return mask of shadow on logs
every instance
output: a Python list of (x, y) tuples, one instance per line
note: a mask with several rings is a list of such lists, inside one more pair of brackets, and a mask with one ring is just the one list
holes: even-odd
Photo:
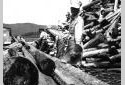
[(22, 57), (18, 57), (14, 59), (16, 60), (15, 61), (10, 68), (6, 73), (4, 77), (3, 78), (4, 85), (38, 85), (38, 71), (36, 67), (27, 59)]

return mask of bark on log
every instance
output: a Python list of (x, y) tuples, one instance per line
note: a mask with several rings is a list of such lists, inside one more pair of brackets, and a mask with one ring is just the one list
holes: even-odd
[[(58, 72), (61, 72), (56, 74), (59, 74), (57, 75), (63, 76), (63, 80), (65, 77), (68, 78), (66, 82), (68, 82), (68, 80), (72, 82), (72, 83), (69, 84), (80, 85), (99, 85), (99, 82), (100, 81), (96, 80), (96, 78), (90, 75), (89, 75), (86, 73), (77, 68), (74, 67), (68, 64), (64, 64), (59, 62), (61, 61), (54, 59), (56, 60), (56, 64), (59, 66), (57, 66), (58, 70), (57, 68)], [(100, 82), (100, 84), (104, 85), (103, 84), (105, 85), (103, 81), (103, 83)]]
[(98, 46), (98, 48), (102, 49), (100, 48), (104, 49), (102, 48), (108, 48), (110, 46), (106, 43), (100, 43)]
[(100, 33), (101, 34), (96, 35), (96, 37), (92, 39), (85, 44), (83, 45), (83, 49), (87, 49), (90, 48), (95, 47), (100, 43), (105, 41), (106, 39), (104, 35)]
[(13, 48), (19, 48), (23, 45), (19, 44), (21, 43), (15, 42), (13, 43), (8, 46), (7, 46), (2, 47), (6, 49)]
[(63, 32), (55, 29), (47, 29), (47, 31), (48, 31), (55, 36), (59, 36), (57, 37), (62, 38), (64, 35), (64, 33), (61, 33)]
[[(119, 17), (116, 17), (116, 20), (112, 22), (112, 24), (105, 33), (107, 36), (108, 37), (112, 36), (110, 37), (115, 38), (118, 36), (118, 28), (116, 26), (119, 20)], [(109, 34), (110, 32), (110, 36)], [(114, 17), (114, 19), (115, 19), (115, 18)]]
[(38, 72), (37, 68), (32, 64), (34, 63), (32, 63), (27, 59), (23, 57), (16, 56), (14, 57), (10, 57), (12, 58), (8, 57), (8, 58), (6, 61), (4, 56), (4, 60), (3, 73), (4, 71), (3, 75), (4, 73), (3, 77), (3, 81), (4, 85), (23, 85), (21, 84), (26, 85), (38, 85)]
[(109, 85), (101, 81), (90, 75), (89, 75), (86, 73), (77, 68), (74, 67), (68, 64), (62, 63), (61, 62), (59, 59), (52, 57), (47, 54), (43, 53), (44, 52), (39, 51), (33, 47), (31, 47), (30, 52), (35, 53), (33, 52), (38, 51), (41, 55), (45, 55), (47, 57), (51, 59), (56, 63), (56, 67), (55, 71), (56, 75), (58, 75), (62, 80), (64, 82), (69, 85), (69, 84), (80, 85), (87, 85), (85, 84), (90, 85)]
[(121, 15), (121, 8), (119, 9), (112, 14), (108, 16), (106, 16), (106, 20), (111, 21), (113, 22), (115, 19), (116, 18), (120, 15)]
[(108, 68), (106, 69), (111, 68), (121, 68), (121, 63), (114, 63), (112, 64), (108, 62), (98, 62), (100, 63), (95, 63), (95, 68)]
[(109, 39), (108, 42), (121, 42), (121, 36), (118, 36), (117, 39)]
[(110, 57), (110, 59), (112, 62), (113, 63), (121, 62), (121, 53), (118, 54)]
[[(105, 32), (111, 24), (107, 22), (107, 24), (105, 26), (102, 22), (102, 25), (98, 25), (95, 29), (94, 26), (91, 30), (92, 32), (96, 32), (96, 34), (102, 33), (106, 33)], [(101, 29), (97, 29), (100, 27), (101, 27)], [(101, 23), (100, 22), (100, 24), (101, 24)]]
[(118, 7), (118, 0), (115, 0), (114, 11), (116, 11)]
[[(21, 60), (20, 59), (16, 59), (18, 60), (22, 62), (22, 63), (19, 62), (19, 65), (17, 65), (17, 69), (21, 69), (19, 70), (24, 69), (19, 67), (20, 65), (20, 63), (23, 67), (24, 64), (25, 68), (31, 68), (32, 67), (32, 71), (31, 69), (30, 72), (34, 71), (34, 73), (30, 74), (26, 73), (28, 74), (26, 75), (22, 75), (22, 77), (19, 77), (17, 79), (22, 81), (23, 83), (23, 79), (21, 78), (25, 77), (29, 77), (27, 75), (32, 76), (30, 77), (34, 80), (28, 82), (32, 82), (29, 84), (30, 83), (27, 84), (26, 82), (26, 85), (56, 85), (58, 84), (56, 83), (55, 82), (51, 77), (47, 76), (40, 72), (36, 65), (36, 62), (34, 58), (25, 48), (24, 46), (22, 49), (22, 50), (25, 56), (24, 56), (20, 58), (25, 58)], [(7, 71), (10, 69), (8, 68), (12, 68), (13, 65), (14, 63), (15, 65), (15, 63), (14, 59), (12, 59), (11, 60), (13, 64), (11, 64), (12, 63), (6, 64), (8, 63), (7, 60), (9, 60), (4, 58), (5, 63), (4, 67), (5, 80), (4, 78), (5, 81), (3, 82), (8, 82), (4, 84), (6, 85), (10, 84), (8, 85), (16, 85), (14, 84), (7, 83), (10, 82), (12, 83), (12, 81), (17, 81), (15, 82), (20, 83), (22, 82), (17, 82), (18, 81), (11, 79), (13, 80), (8, 80), (5, 78), (9, 78), (11, 77), (7, 75), (9, 74), (12, 74), (12, 76), (13, 78), (17, 78), (13, 76), (17, 74), (15, 73), (14, 72), (16, 72), (16, 67), (15, 69), (11, 69), (12, 72), (13, 72), (13, 75), (11, 72)], [(35, 70), (39, 72), (38, 73), (37, 75), (36, 73), (33, 69), (37, 69)], [(29, 67), (27, 66), (29, 63), (30, 61), (31, 65)], [(35, 83), (37, 79), (38, 84), (36, 83), (34, 84), (34, 81)], [(17, 47), (12, 48), (14, 49), (19, 48), (15, 45)], [(7, 53), (5, 53), (4, 52), (4, 56), (8, 56), (6, 55), (5, 54)], [(20, 74), (24, 71), (23, 70), (19, 72), (21, 73)], [(26, 63), (25, 65), (26, 61), (28, 61), (27, 64)], [(8, 74), (5, 74), (6, 73), (8, 72)], [(30, 78), (26, 78), (29, 79), (30, 81)], [(34, 66), (33, 68), (32, 65)], [(18, 74), (16, 75), (18, 76)], [(12, 55), (11, 57), (12, 58)], [(37, 77), (39, 78), (36, 78)], [(33, 79), (34, 78), (36, 79)]]
[[(40, 72), (40, 71), (37, 67), (39, 74), (39, 84), (37, 85), (57, 85), (53, 79), (51, 77), (47, 76)], [(38, 61), (39, 60), (36, 61), (32, 55), (24, 48), (23, 47), (23, 51), (26, 57), (27, 58), (34, 63), (34, 64), (37, 68), (36, 64)], [(42, 58), (42, 56), (39, 56), (38, 54), (38, 56)], [(37, 55), (37, 54), (36, 53), (36, 55)]]
[(86, 52), (97, 50), (97, 48), (88, 48), (90, 49), (85, 49), (84, 48), (83, 53)]
[(86, 5), (87, 6), (82, 7), (83, 10), (87, 10), (85, 9), (92, 7), (90, 6), (96, 5), (96, 4), (101, 2), (101, 0), (97, 0), (92, 2), (91, 3)]
[(87, 29), (93, 26), (94, 24), (94, 22), (91, 22), (91, 23), (84, 26), (84, 29)]
[(109, 67), (109, 64), (111, 63), (107, 62), (92, 62), (90, 63), (83, 63), (83, 66), (87, 68), (105, 68)]
[(119, 9), (113, 13), (110, 14), (103, 18), (100, 22), (100, 23), (104, 21), (104, 20), (111, 21), (114, 17), (119, 15), (121, 10), (121, 8)]
[(91, 57), (95, 55), (98, 55), (104, 53), (108, 53), (109, 51), (109, 49), (100, 49), (98, 50), (92, 51), (84, 52), (82, 58)]

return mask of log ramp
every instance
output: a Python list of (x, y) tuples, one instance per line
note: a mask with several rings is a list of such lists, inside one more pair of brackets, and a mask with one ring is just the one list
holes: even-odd
[[(90, 75), (86, 73), (82, 70), (78, 69), (80, 68), (75, 68), (75, 67), (69, 64), (61, 62), (58, 58), (52, 57), (49, 55), (37, 49), (33, 46), (29, 44), (25, 43), (29, 46), (30, 46), (30, 50), (28, 47), (28, 49), (24, 46), (18, 45), (19, 43), (14, 43), (17, 44), (17, 45), (15, 45), (17, 47), (13, 47), (15, 46), (13, 44), (12, 48), (16, 49), (15, 48), (17, 48), (19, 46), (22, 48), (23, 56), (24, 54), (23, 58), (25, 58), (32, 62), (32, 63), (36, 68), (38, 71), (38, 85), (110, 85), (98, 79), (93, 76)], [(56, 66), (53, 76), (48, 76), (42, 73), (37, 66), (37, 60), (38, 62), (40, 58), (43, 58), (41, 57), (46, 57), (54, 61)], [(11, 47), (11, 46), (9, 47), (10, 49)], [(7, 51), (6, 54), (8, 54)]]

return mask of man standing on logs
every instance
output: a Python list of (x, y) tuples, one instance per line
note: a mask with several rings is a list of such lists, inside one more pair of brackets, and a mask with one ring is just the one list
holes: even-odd
[[(70, 63), (70, 64), (75, 66), (80, 64), (81, 60), (82, 52), (83, 52), (82, 47), (82, 37), (84, 26), (84, 22), (83, 18), (80, 13), (81, 13), (80, 10), (81, 5), (82, 7), (82, 2), (79, 0), (69, 0), (71, 1), (71, 5), (70, 9), (71, 13), (71, 17), (69, 18), (71, 18), (69, 22), (69, 32), (71, 36), (70, 37), (68, 41), (68, 47), (67, 45), (65, 52), (64, 49), (64, 44), (65, 44), (63, 39), (61, 39), (58, 41), (58, 45), (56, 46), (58, 46), (57, 51), (57, 57), (62, 57), (60, 58), (62, 62), (65, 62)], [(84, 5), (88, 4), (86, 2), (85, 1)]]
[(70, 0), (71, 5), (70, 9), (71, 13), (71, 18), (69, 27), (69, 31), (72, 37), (73, 37), (72, 40), (75, 40), (75, 43), (81, 45), (82, 47), (82, 42), (81, 44), (82, 40), (82, 36), (84, 27), (84, 22), (83, 18), (80, 14), (81, 9), (82, 7), (90, 2), (90, 0), (80, 1), (82, 0)]

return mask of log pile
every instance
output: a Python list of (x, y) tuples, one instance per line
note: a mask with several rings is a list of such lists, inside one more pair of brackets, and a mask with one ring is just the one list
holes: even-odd
[[(85, 22), (85, 25), (83, 29), (84, 30), (82, 42), (83, 44), (83, 52), (81, 62), (79, 66), (77, 68), (68, 63), (64, 62), (63, 62), (58, 58), (63, 56), (68, 44), (67, 43), (69, 39), (70, 35), (69, 32), (65, 33), (63, 28), (63, 30), (47, 29), (45, 30), (47, 31), (53, 35), (54, 35), (55, 39), (53, 46), (51, 46), (51, 51), (55, 53), (53, 56), (50, 55), (51, 53), (42, 52), (41, 50), (36, 48), (36, 44), (34, 43), (30, 44), (21, 39), (22, 40), (16, 40), (15, 38), (15, 42), (7, 46), (3, 47), (4, 51), (2, 52), (4, 53), (3, 58), (3, 81), (4, 85), (108, 85), (108, 84), (100, 80), (95, 77), (88, 74), (83, 70), (80, 70), (81, 66), (83, 68), (87, 67), (102, 68), (106, 68), (121, 67), (120, 62), (121, 64), (121, 10), (120, 5), (121, 5), (119, 0), (114, 0), (114, 2), (111, 2), (111, 0), (107, 2), (103, 3), (103, 0), (95, 0), (95, 1), (83, 7), (84, 13), (84, 17), (83, 18)], [(55, 48), (59, 45), (58, 40), (60, 40), (62, 46), (65, 46), (61, 48), (61, 47)], [(62, 52), (60, 54), (59, 48)]]
[[(92, 65), (92, 66), (97, 67), (109, 67), (116, 66), (113, 64), (120, 63), (121, 63), (120, 60), (118, 61), (120, 62), (116, 62), (117, 60), (117, 58), (120, 59), (121, 59), (121, 52), (118, 51), (121, 49), (121, 10), (120, 5), (121, 7), (120, 0), (113, 0), (115, 1), (108, 0), (110, 1), (104, 0), (106, 1), (100, 0), (96, 0), (91, 3), (83, 7), (83, 11), (81, 13), (80, 11), (80, 16), (82, 16), (84, 20), (84, 23), (85, 25), (83, 29), (84, 31), (82, 38), (83, 37), (82, 41), (83, 45), (83, 57), (82, 55), (83, 66), (88, 67)], [(56, 31), (52, 29), (47, 29), (47, 31), (48, 31), (54, 35), (54, 36), (58, 36), (60, 44), (59, 49), (57, 46), (57, 57), (63, 56), (65, 47), (67, 46), (66, 44), (64, 40), (67, 39), (68, 42), (69, 38), (70, 35), (68, 31), (66, 35), (65, 32), (56, 30)], [(102, 63), (103, 61), (108, 63), (104, 63), (105, 65)], [(88, 63), (91, 61), (92, 64)], [(65, 29), (65, 25), (64, 27), (63, 31)], [(65, 45), (63, 45), (64, 43), (65, 43)], [(67, 23), (66, 26), (67, 28)], [(59, 54), (58, 52), (59, 50)], [(116, 59), (116, 61), (114, 60)], [(61, 50), (63, 51), (60, 51)], [(118, 55), (120, 56), (117, 56)]]
[[(114, 0), (114, 2), (108, 1), (104, 3), (103, 0), (95, 0), (95, 1), (89, 4), (84, 7), (83, 8), (84, 12), (84, 16), (83, 18), (85, 23), (83, 37), (83, 54), (82, 58), (83, 62), (83, 66), (86, 67), (92, 66), (93, 67), (105, 67), (103, 68), (111, 67), (115, 67), (115, 64), (119, 64), (118, 68), (119, 67), (122, 67), (120, 66), (121, 60), (121, 52), (118, 51), (121, 49), (121, 15), (120, 0)], [(98, 5), (99, 7), (99, 8), (97, 7)]]
[[(16, 43), (15, 42), (15, 47), (12, 46), (12, 48), (10, 46), (8, 50), (4, 51), (4, 63), (7, 63), (5, 64), (4, 65), (4, 85), (11, 85), (16, 84), (21, 85), (22, 83), (25, 85), (30, 85), (32, 82), (32, 85), (73, 85), (71, 84), (76, 85), (109, 85), (104, 82), (100, 80), (99, 80), (92, 76), (86, 73), (78, 68), (76, 68), (71, 65), (66, 63), (62, 63), (58, 58), (54, 57), (51, 56), (37, 49), (33, 46), (25, 42), (21, 43)], [(32, 71), (28, 72), (27, 71), (27, 75), (23, 74), (23, 70), (25, 70), (25, 69), (29, 71), (30, 67), (34, 73), (28, 74)], [(49, 64), (48, 64), (45, 62), (43, 63), (44, 60), (49, 60)], [(15, 73), (17, 68), (21, 69), (16, 71), (20, 71), (20, 73)], [(20, 65), (24, 66), (24, 69), (19, 67)], [(21, 47), (21, 51), (18, 51), (16, 50), (20, 49)], [(12, 52), (13, 49), (14, 52), (10, 54), (9, 52)], [(48, 74), (47, 70), (48, 71), (50, 71), (48, 72), (52, 74)], [(25, 66), (29, 64), (32, 64), (28, 66)], [(16, 45), (17, 44), (23, 44), (21, 45)], [(20, 52), (23, 54), (21, 56)], [(9, 61), (8, 65), (7, 62), (7, 61)], [(15, 68), (14, 70), (14, 66), (16, 66)], [(12, 79), (9, 77), (13, 77)], [(10, 50), (11, 48), (11, 51), (7, 51)], [(24, 63), (28, 62), (27, 63), (27, 64)], [(33, 78), (34, 80), (34, 81), (32, 80)], [(7, 79), (9, 78), (10, 80)], [(16, 79), (18, 80), (13, 80)], [(28, 49), (27, 47), (28, 45)], [(17, 64), (18, 63), (20, 64)], [(52, 66), (49, 66), (50, 65)], [(54, 69), (51, 69), (52, 68)]]

